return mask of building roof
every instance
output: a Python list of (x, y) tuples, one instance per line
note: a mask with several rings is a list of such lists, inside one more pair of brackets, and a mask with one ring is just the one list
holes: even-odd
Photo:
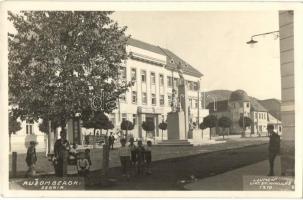
[[(215, 112), (223, 112), (228, 111), (228, 100), (224, 100), (220, 101), (217, 101), (216, 104), (216, 110)], [(214, 102), (209, 103), (207, 106), (207, 110), (208, 108), (210, 112), (214, 112), (214, 106)]]
[[(250, 99), (248, 100), (251, 104), (251, 111), (263, 112), (267, 112), (268, 110), (261, 105), (258, 101), (258, 100), (252, 97), (247, 97)], [(228, 100), (221, 100), (216, 102), (216, 112), (223, 112), (228, 111)], [(214, 112), (214, 102), (210, 102), (207, 106), (207, 110), (208, 108), (210, 112)], [(241, 101), (240, 99), (239, 101)]]
[(234, 91), (230, 94), (229, 99), (229, 101), (248, 101), (250, 100), (247, 94), (244, 90), (237, 90), (235, 91)]
[(253, 111), (261, 112), (265, 111), (263, 112), (268, 112), (268, 110), (263, 106), (259, 102), (256, 98), (252, 97), (250, 97), (251, 109)]
[(277, 99), (267, 99), (265, 100), (259, 100), (259, 104), (260, 102), (262, 106), (265, 107), (272, 116), (279, 120), (281, 120), (281, 101)]
[[(127, 44), (132, 46), (146, 50), (159, 54), (166, 56), (166, 68), (170, 70), (174, 70), (177, 69), (176, 63), (182, 62), (182, 69), (184, 73), (192, 76), (199, 77), (203, 76), (203, 74), (196, 69), (181, 58), (169, 50), (164, 48), (147, 43), (136, 39), (130, 38), (129, 38), (127, 42)], [(174, 61), (174, 63), (171, 62), (172, 58)]]

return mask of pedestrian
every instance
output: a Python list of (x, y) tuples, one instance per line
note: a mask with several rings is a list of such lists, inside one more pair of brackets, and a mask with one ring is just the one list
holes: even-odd
[(120, 158), (122, 174), (123, 176), (127, 176), (129, 178), (128, 168), (129, 168), (131, 152), (129, 147), (127, 146), (126, 145), (126, 140), (127, 139), (123, 138), (120, 140), (121, 146), (118, 151), (118, 154)]
[(147, 141), (147, 146), (145, 148), (145, 156), (146, 170), (146, 174), (150, 175), (151, 173), (152, 175), (151, 169), (152, 153), (152, 143), (151, 141)]
[(67, 173), (68, 156), (69, 152), (69, 148), (70, 146), (68, 141), (66, 138), (66, 131), (63, 129), (60, 133), (60, 139), (59, 139), (55, 142), (54, 149), (54, 154), (56, 162), (54, 162), (55, 172), (56, 176), (61, 177), (65, 176)]
[(113, 136), (113, 132), (111, 132), (109, 138), (109, 146), (110, 144), (109, 150), (111, 147), (112, 151), (114, 149), (113, 144), (114, 146), (115, 137)]
[(78, 174), (81, 176), (87, 176), (89, 173), (90, 164), (89, 161), (86, 156), (85, 152), (80, 152), (79, 155), (79, 159), (77, 161), (77, 166)]
[(26, 161), (27, 167), (28, 165), (28, 170), (26, 174), (27, 174), (28, 177), (32, 177), (36, 175), (35, 167), (37, 160), (36, 150), (35, 146), (37, 145), (37, 142), (33, 141), (30, 141), (29, 146), (27, 150)]
[(129, 144), (130, 142), (129, 146), (131, 153), (131, 164), (132, 166), (136, 166), (136, 148), (137, 148), (135, 144), (134, 143), (134, 139), (132, 136), (129, 140)]
[(269, 153), (269, 159), (270, 171), (268, 175), (269, 176), (274, 176), (274, 162), (276, 157), (280, 152), (280, 137), (274, 130), (274, 126), (270, 124), (270, 125), (267, 126), (267, 128), (269, 136), (269, 149), (268, 147)]
[(90, 166), (92, 165), (92, 163), (90, 155), (90, 149), (86, 148), (88, 149), (85, 149), (85, 157), (86, 157), (88, 161)]
[(137, 144), (138, 145), (136, 149), (136, 157), (137, 167), (137, 171), (138, 175), (143, 175), (144, 171), (145, 154), (145, 149), (143, 145), (141, 140), (139, 140)]

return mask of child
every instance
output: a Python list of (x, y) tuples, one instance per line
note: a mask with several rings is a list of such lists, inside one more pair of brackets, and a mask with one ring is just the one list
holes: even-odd
[(136, 165), (136, 145), (134, 143), (134, 139), (132, 136), (129, 141), (130, 142), (129, 146), (131, 153), (131, 165), (134, 166)]
[(88, 161), (89, 161), (89, 165), (91, 166), (92, 164), (90, 156), (90, 149), (85, 149), (85, 156)]
[(76, 165), (77, 156), (78, 156), (77, 144), (73, 143), (73, 144), (69, 151), (69, 157), (68, 161), (69, 159), (69, 164), (74, 165)]
[(138, 175), (142, 175), (144, 171), (144, 164), (145, 150), (144, 148), (141, 140), (138, 141), (138, 146), (136, 150), (136, 154), (137, 168)]
[(146, 169), (146, 173), (150, 175), (151, 173), (151, 167), (150, 169), (152, 158), (152, 150), (151, 145), (152, 147), (152, 143), (151, 141), (147, 141), (147, 145), (145, 149), (145, 155)]
[(37, 142), (33, 141), (30, 141), (30, 145), (27, 150), (26, 162), (28, 167), (27, 176), (32, 177), (30, 176), (35, 176), (36, 174), (35, 167), (36, 161), (37, 163), (37, 158), (35, 146), (36, 146)]
[(118, 154), (120, 158), (122, 173), (123, 176), (129, 176), (128, 171), (128, 166), (130, 162), (130, 158), (131, 154), (130, 148), (127, 146), (126, 145), (126, 140), (127, 139), (123, 138), (120, 140), (121, 146), (118, 151)]
[(77, 160), (77, 164), (78, 174), (81, 176), (87, 176), (89, 172), (89, 169), (90, 165), (88, 159), (86, 157), (85, 152), (81, 152), (80, 154), (79, 152), (79, 159)]

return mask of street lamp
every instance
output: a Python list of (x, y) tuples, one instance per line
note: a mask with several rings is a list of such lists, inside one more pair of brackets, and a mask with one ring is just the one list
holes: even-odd
[(272, 31), (270, 32), (263, 33), (259, 34), (256, 34), (251, 36), (251, 40), (247, 42), (246, 43), (252, 46), (256, 43), (258, 43), (258, 41), (253, 38), (255, 37), (268, 35), (270, 34), (274, 34), (276, 40), (279, 36), (279, 31)]

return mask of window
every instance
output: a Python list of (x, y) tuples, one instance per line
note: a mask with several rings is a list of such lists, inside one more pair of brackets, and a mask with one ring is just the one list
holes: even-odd
[(246, 107), (249, 108), (249, 103), (246, 103)]
[(172, 95), (170, 94), (168, 94), (168, 105), (171, 106), (172, 100)]
[(279, 127), (279, 132), (283, 131), (282, 130), (282, 127), (280, 125)]
[(172, 87), (172, 77), (168, 76), (167, 79), (167, 83), (168, 87)]
[(33, 134), (33, 124), (27, 124), (26, 127), (26, 134)]
[(124, 102), (126, 101), (126, 94), (124, 93), (120, 95), (120, 100)]
[(151, 99), (152, 105), (156, 105), (156, 95), (155, 94), (151, 94)]
[(199, 89), (198, 82), (194, 82), (193, 85), (195, 91), (198, 91)]
[(154, 84), (152, 85), (156, 84), (156, 80), (155, 73), (153, 72), (151, 72), (151, 84)]
[(255, 113), (255, 117), (257, 120), (258, 116), (257, 113)]
[(141, 73), (141, 82), (144, 83), (146, 82), (146, 71), (142, 70)]
[(128, 120), (127, 119), (127, 114), (126, 113), (122, 113), (122, 121)]
[(147, 94), (148, 93), (144, 92), (142, 94), (142, 104), (147, 104)]
[(161, 73), (159, 76), (159, 78), (160, 86), (164, 86), (164, 77)]
[(137, 69), (133, 68), (131, 70), (131, 79), (134, 81), (136, 81), (136, 70)]
[(160, 106), (164, 106), (165, 102), (164, 97), (164, 95), (160, 95)]
[(259, 119), (261, 119), (261, 113), (259, 113)]
[(126, 78), (126, 67), (120, 67), (119, 72), (119, 76), (121, 79), (126, 80), (127, 76)]
[(132, 103), (135, 104), (137, 103), (137, 92), (136, 91), (132, 91)]
[(194, 100), (194, 108), (198, 108), (199, 105), (197, 104), (199, 103), (198, 100)]
[(109, 118), (113, 125), (117, 124), (116, 123), (115, 113), (110, 114), (110, 117)]
[(192, 103), (192, 99), (189, 99), (189, 105), (191, 109), (193, 107)]
[(133, 124), (135, 127), (136, 124), (136, 120), (137, 122), (136, 118), (137, 118), (136, 114), (133, 114)]

